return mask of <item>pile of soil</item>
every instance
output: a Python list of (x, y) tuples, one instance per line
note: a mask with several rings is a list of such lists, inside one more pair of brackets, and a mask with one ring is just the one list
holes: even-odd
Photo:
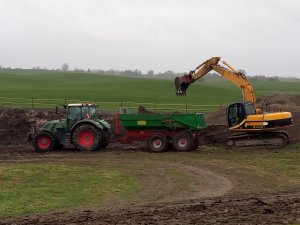
[(9, 107), (11, 108), (0, 108), (0, 145), (7, 145), (25, 143), (26, 141), (27, 133), (31, 131), (32, 127), (40, 126), (47, 121), (63, 117), (63, 115), (60, 111), (57, 115), (54, 110), (30, 109), (20, 108), (15, 108)]
[(236, 198), (230, 197), (224, 197), (200, 199), (181, 202), (161, 203), (163, 204), (154, 203), (150, 205), (143, 205), (136, 207), (129, 206), (125, 208), (117, 209), (89, 210), (70, 212), (60, 212), (43, 215), (31, 215), (16, 219), (7, 219), (0, 221), (0, 225), (20, 224), (24, 225), (35, 224), (41, 225), (64, 224), (87, 224), (91, 225), (96, 224), (164, 224), (253, 224), (292, 224), (300, 222), (300, 193), (292, 194), (280, 194), (261, 197)]
[(266, 96), (258, 98), (257, 101), (258, 105), (265, 111), (270, 112), (278, 112), (282, 111), (295, 112), (300, 111), (300, 95), (292, 95), (283, 93), (280, 93), (269, 96)]

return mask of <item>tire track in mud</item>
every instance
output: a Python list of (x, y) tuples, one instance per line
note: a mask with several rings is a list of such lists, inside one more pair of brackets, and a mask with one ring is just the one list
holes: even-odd
[(168, 163), (162, 162), (165, 164), (171, 167), (180, 168), (190, 172), (199, 182), (201, 184), (199, 188), (196, 192), (193, 192), (193, 194), (189, 199), (199, 198), (212, 197), (219, 197), (224, 195), (230, 191), (233, 187), (232, 182), (227, 178), (223, 176), (209, 170), (203, 168), (177, 163)]

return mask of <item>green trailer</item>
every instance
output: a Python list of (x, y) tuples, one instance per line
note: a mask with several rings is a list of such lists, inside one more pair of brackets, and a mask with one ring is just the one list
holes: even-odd
[(172, 148), (179, 151), (186, 151), (196, 149), (199, 144), (200, 129), (207, 127), (203, 113), (191, 113), (187, 114), (177, 113), (171, 113), (165, 114), (157, 113), (147, 114), (133, 113), (135, 114), (127, 113), (120, 113), (116, 119), (115, 128), (115, 133), (122, 137), (116, 141), (123, 143), (127, 143), (135, 141), (146, 141), (149, 149), (155, 152), (162, 152)]

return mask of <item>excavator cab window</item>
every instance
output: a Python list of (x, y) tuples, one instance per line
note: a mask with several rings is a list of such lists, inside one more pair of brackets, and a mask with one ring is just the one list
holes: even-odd
[(246, 115), (252, 115), (256, 114), (256, 111), (254, 106), (252, 102), (244, 102), (243, 104), (244, 106)]
[(245, 105), (242, 103), (233, 103), (235, 104), (231, 104), (228, 109), (228, 123), (229, 127), (232, 127), (237, 125), (243, 121), (247, 116), (245, 109)]

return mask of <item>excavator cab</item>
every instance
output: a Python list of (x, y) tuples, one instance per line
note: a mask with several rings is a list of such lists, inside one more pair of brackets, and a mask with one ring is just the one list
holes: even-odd
[(229, 127), (233, 127), (239, 124), (244, 120), (246, 119), (248, 115), (252, 115), (256, 114), (256, 111), (253, 103), (251, 102), (239, 102), (241, 103), (236, 103), (229, 105), (227, 115), (228, 119), (228, 123)]

